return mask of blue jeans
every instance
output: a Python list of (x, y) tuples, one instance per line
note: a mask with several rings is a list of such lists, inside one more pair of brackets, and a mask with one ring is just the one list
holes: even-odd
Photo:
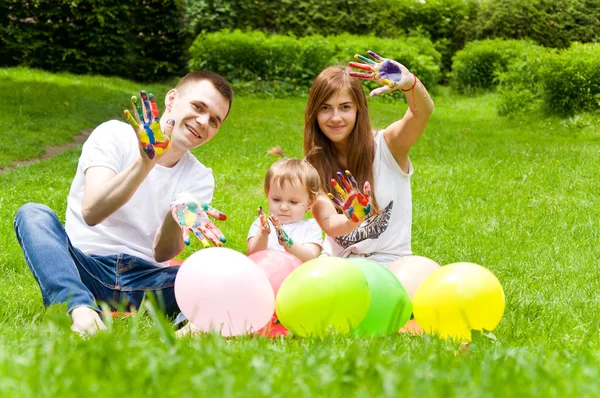
[(171, 316), (179, 312), (174, 293), (174, 282), (179, 266), (161, 267), (151, 262), (126, 254), (104, 255), (87, 255), (72, 245), (63, 226), (53, 211), (45, 205), (28, 202), (19, 209), (14, 221), (14, 228), (28, 265), (40, 288), (45, 306), (67, 302), (68, 313), (77, 306), (86, 306), (100, 312), (97, 302), (105, 302), (112, 310), (128, 310), (139, 307), (145, 294), (153, 293), (162, 311)]

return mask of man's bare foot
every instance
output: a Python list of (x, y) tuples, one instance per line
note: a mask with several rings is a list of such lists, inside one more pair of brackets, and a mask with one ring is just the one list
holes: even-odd
[(87, 336), (96, 334), (98, 331), (107, 329), (105, 325), (96, 311), (86, 306), (81, 306), (73, 309), (70, 314), (73, 324), (72, 322), (71, 330), (82, 336)]
[(199, 329), (190, 322), (188, 320), (187, 324), (175, 332), (176, 337), (193, 336), (197, 335), (202, 332)]

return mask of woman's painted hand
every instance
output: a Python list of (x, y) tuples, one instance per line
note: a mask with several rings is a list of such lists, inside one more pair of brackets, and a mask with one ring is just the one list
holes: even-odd
[(350, 72), (349, 75), (355, 77), (368, 80), (372, 80), (383, 86), (370, 92), (370, 97), (381, 95), (385, 93), (389, 93), (396, 90), (402, 90), (407, 91), (414, 87), (417, 78), (403, 65), (394, 60), (382, 57), (370, 50), (366, 52), (373, 60), (357, 54), (353, 57), (363, 63), (355, 62), (348, 62), (350, 67), (363, 70), (368, 72)]
[(361, 192), (355, 179), (350, 171), (346, 170), (345, 175), (337, 171), (337, 175), (343, 185), (341, 187), (335, 179), (331, 179), (331, 183), (340, 196), (341, 200), (329, 192), (328, 197), (333, 201), (336, 206), (342, 210), (346, 217), (357, 223), (362, 221), (369, 215), (371, 210), (370, 185), (368, 181), (364, 183), (363, 192)]

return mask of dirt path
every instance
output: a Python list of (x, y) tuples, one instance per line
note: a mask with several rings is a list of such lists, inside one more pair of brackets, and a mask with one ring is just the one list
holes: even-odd
[(45, 151), (43, 155), (37, 158), (21, 161), (14, 161), (11, 165), (4, 168), (0, 169), (0, 175), (11, 171), (18, 167), (30, 164), (44, 160), (58, 155), (67, 150), (75, 147), (85, 142), (93, 130), (93, 129), (84, 130), (84, 131), (78, 135), (74, 137), (74, 142), (73, 142), (58, 146), (53, 146), (45, 147)]

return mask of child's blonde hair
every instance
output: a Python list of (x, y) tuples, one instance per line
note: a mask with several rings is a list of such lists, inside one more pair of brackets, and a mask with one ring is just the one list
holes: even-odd
[[(321, 188), (321, 180), (318, 171), (305, 159), (303, 160), (295, 158), (287, 158), (281, 148), (278, 146), (271, 149), (266, 153), (280, 156), (282, 158), (275, 162), (268, 170), (265, 177), (264, 184), (265, 195), (268, 194), (272, 184), (281, 187), (286, 184), (293, 186), (300, 184), (305, 186), (309, 195), (310, 202), (315, 199), (319, 193)], [(320, 150), (315, 147), (315, 151)]]

